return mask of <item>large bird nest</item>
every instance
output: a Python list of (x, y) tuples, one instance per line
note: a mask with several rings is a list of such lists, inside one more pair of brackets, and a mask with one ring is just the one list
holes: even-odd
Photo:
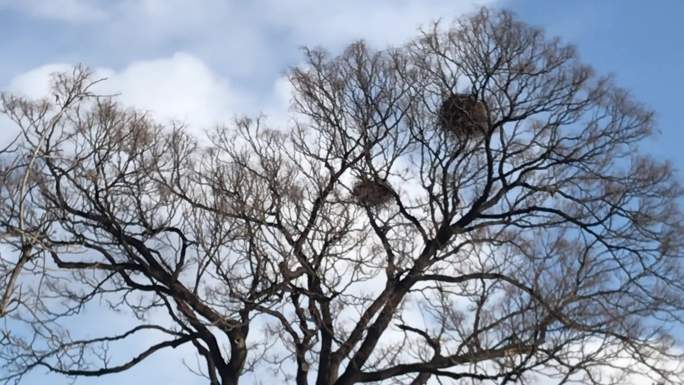
[(444, 100), (439, 110), (439, 124), (441, 128), (449, 134), (461, 139), (468, 139), (474, 137), (481, 136), (485, 132), (488, 122), (488, 117), (487, 110), (483, 102), (479, 101), (475, 96), (468, 94), (453, 94)]
[(395, 193), (395, 191), (389, 183), (385, 181), (367, 178), (363, 177), (356, 181), (352, 189), (352, 195), (359, 204), (370, 207), (383, 206), (390, 202)]

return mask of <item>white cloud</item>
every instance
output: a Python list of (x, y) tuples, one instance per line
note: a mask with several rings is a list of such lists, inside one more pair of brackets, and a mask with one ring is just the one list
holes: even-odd
[(455, 17), (475, 10), (480, 6), (493, 4), (501, 0), (470, 0), (466, 1), (434, 0), (419, 1), (401, 0), (382, 0), (370, 2), (361, 0), (338, 1), (326, 0), (267, 0), (260, 2), (245, 2), (210, 0), (191, 2), (184, 0), (145, 0), (141, 1), (128, 1), (116, 11), (113, 22), (109, 26), (109, 34), (120, 38), (122, 34), (131, 37), (132, 44), (185, 44), (188, 48), (220, 62), (230, 74), (248, 78), (256, 76), (273, 75), (273, 71), (283, 71), (283, 66), (291, 64), (301, 46), (321, 46), (333, 49), (339, 49), (354, 40), (365, 39), (378, 48), (389, 44), (400, 44), (416, 34), (418, 27), (427, 25), (439, 17), (449, 21)]
[[(231, 119), (238, 112), (239, 98), (226, 80), (219, 77), (201, 60), (191, 55), (183, 53), (177, 53), (170, 57), (146, 61), (134, 62), (119, 71), (108, 68), (100, 68), (95, 71), (95, 77), (107, 78), (95, 89), (98, 94), (115, 94), (124, 105), (145, 111), (162, 124), (172, 120), (184, 122), (196, 133)], [(19, 75), (10, 82), (7, 91), (31, 98), (41, 98), (49, 95), (49, 82), (51, 74), (58, 72), (69, 72), (73, 66), (66, 64), (48, 64)]]
[(257, 114), (264, 114), (268, 123), (278, 127), (274, 128), (282, 128), (286, 126), (290, 123), (291, 117), (289, 109), (294, 90), (286, 75), (276, 79), (273, 84), (270, 95), (265, 103), (260, 106), (253, 102), (252, 109), (244, 112), (252, 115)]
[(209, 128), (216, 124), (231, 118), (236, 108), (236, 96), (227, 81), (219, 77), (201, 60), (191, 55), (183, 53), (176, 53), (172, 57), (132, 63), (120, 72), (105, 69), (97, 71), (108, 78), (102, 84), (102, 91), (120, 93), (120, 98), (124, 104), (148, 111), (161, 121), (179, 120), (197, 128)]
[[(26, 72), (15, 77), (3, 91), (33, 99), (43, 98), (49, 95), (49, 81), (51, 73), (69, 71), (72, 66), (65, 64), (49, 64)], [(15, 124), (4, 114), (0, 114), (0, 149), (2, 149), (12, 141), (19, 132)]]
[(287, 2), (271, 0), (269, 7), (265, 7), (265, 17), (271, 23), (284, 26), (293, 32), (299, 44), (307, 44), (336, 45), (345, 44), (354, 39), (364, 39), (379, 46), (401, 43), (415, 34), (418, 27), (429, 23), (439, 18), (443, 18), (448, 21), (457, 16), (475, 10), (479, 7), (494, 4), (497, 0), (476, 0), (456, 2), (452, 1), (430, 0), (421, 2), (405, 0), (401, 1), (389, 1), (385, 0), (372, 2), (360, 0), (352, 0), (343, 2), (331, 1), (299, 0)]
[(52, 63), (28, 71), (17, 76), (11, 80), (7, 88), (8, 92), (19, 94), (26, 97), (34, 99), (46, 97), (50, 94), (50, 77), (53, 73), (66, 72), (70, 71), (73, 67), (69, 64), (63, 63)]
[[(490, 5), (504, 0), (428, 0), (422, 1), (400, 0), (380, 0), (371, 2), (360, 0), (337, 1), (327, 0), (267, 0), (255, 2), (212, 0), (121, 0), (116, 2), (101, 0), (0, 0), (9, 6), (37, 17), (55, 19), (74, 24), (83, 24), (86, 35), (79, 47), (70, 46), (78, 53), (101, 49), (104, 44), (110, 50), (102, 53), (118, 60), (123, 56), (134, 60), (162, 55), (181, 50), (202, 58), (221, 72), (251, 80), (267, 78), (269, 82), (298, 56), (297, 49), (302, 46), (322, 46), (337, 50), (353, 40), (364, 38), (379, 48), (387, 44), (400, 44), (415, 34), (419, 26), (428, 24), (439, 17), (448, 20), (484, 5)], [(90, 20), (98, 23), (83, 23)]]
[[(268, 123), (282, 128), (289, 123), (288, 111), (292, 88), (286, 76), (278, 77), (273, 83), (268, 95), (259, 96), (247, 90), (235, 88), (227, 79), (220, 76), (197, 57), (186, 53), (177, 53), (169, 57), (134, 62), (120, 70), (105, 68), (96, 68), (94, 78), (105, 78), (96, 88), (95, 92), (102, 95), (113, 95), (126, 106), (147, 112), (159, 123), (174, 121), (185, 123), (194, 134), (201, 136), (203, 131), (222, 124), (231, 123), (235, 117), (246, 115), (250, 116), (265, 115)], [(71, 64), (54, 63), (35, 68), (17, 76), (9, 82), (6, 91), (33, 99), (46, 98), (50, 94), (49, 85), (51, 75), (57, 72), (69, 72), (73, 69)], [(6, 133), (13, 129), (4, 116), (0, 116), (0, 137), (10, 137)]]
[(106, 18), (106, 13), (94, 4), (94, 1), (82, 0), (0, 0), (0, 9), (5, 8), (13, 8), (25, 12), (34, 17), (72, 22), (87, 22), (100, 21)]
[(263, 36), (268, 43), (275, 43), (264, 36), (274, 31), (280, 32), (279, 39), (293, 35), (295, 44), (311, 44), (334, 45), (347, 42), (351, 39), (363, 38), (381, 44), (398, 44), (414, 33), (419, 25), (429, 23), (438, 18), (450, 19), (456, 16), (473, 11), (479, 7), (494, 4), (501, 0), (472, 0), (455, 2), (444, 0), (409, 1), (382, 0), (371, 2), (360, 0), (339, 1), (327, 0), (268, 0), (256, 3), (212, 0), (197, 1), (179, 0), (145, 0), (141, 1), (126, 1), (115, 12), (121, 26), (145, 24), (147, 32), (151, 32), (161, 38), (181, 35), (190, 36), (207, 36), (207, 32), (234, 32), (234, 35), (214, 35), (214, 42), (223, 43), (229, 40), (254, 40), (256, 36)]

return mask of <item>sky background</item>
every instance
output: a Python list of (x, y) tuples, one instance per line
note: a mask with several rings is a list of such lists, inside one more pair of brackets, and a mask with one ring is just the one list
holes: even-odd
[[(666, 0), (647, 2), (637, 0), (569, 1), (528, 0), (486, 0), (366, 1), (264, 0), (260, 1), (178, 0), (0, 0), (0, 90), (39, 96), (46, 92), (46, 80), (51, 72), (69, 69), (73, 64), (84, 63), (108, 78), (106, 89), (121, 93), (122, 102), (151, 111), (159, 120), (181, 119), (193, 129), (207, 128), (241, 114), (267, 113), (275, 123), (284, 122), (289, 92), (284, 76), (288, 68), (302, 62), (301, 46), (321, 46), (336, 52), (355, 39), (364, 39), (377, 48), (400, 44), (415, 34), (418, 27), (436, 19), (447, 21), (484, 5), (510, 9), (522, 20), (576, 45), (582, 59), (602, 74), (613, 74), (617, 84), (630, 90), (635, 97), (656, 111), (658, 134), (642, 148), (660, 159), (670, 159), (681, 178), (684, 167), (684, 118), (681, 91), (684, 87), (684, 77), (681, 72), (684, 55), (684, 1)], [(184, 371), (177, 355), (169, 354), (153, 359), (128, 373), (97, 380), (79, 380), (77, 384), (205, 383)], [(12, 128), (0, 118), (0, 144), (11, 136)], [(26, 383), (48, 383), (47, 378), (38, 372), (27, 379)], [(116, 321), (99, 319), (100, 327)]]

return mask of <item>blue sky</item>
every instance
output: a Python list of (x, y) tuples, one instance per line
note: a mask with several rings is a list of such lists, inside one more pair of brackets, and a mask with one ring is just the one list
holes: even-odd
[(559, 36), (575, 45), (584, 61), (590, 64), (600, 73), (614, 75), (617, 84), (631, 91), (634, 96), (656, 112), (658, 135), (651, 141), (644, 143), (644, 150), (662, 159), (670, 159), (682, 178), (684, 175), (684, 152), (681, 147), (684, 142), (684, 115), (682, 111), (684, 107), (681, 91), (684, 87), (684, 24), (681, 19), (684, 14), (684, 2), (677, 0), (661, 0), (650, 2), (634, 0), (613, 0), (595, 1), (587, 0), (559, 1), (516, 0), (506, 2), (506, 6), (514, 11), (524, 21), (543, 28), (551, 35)]
[[(49, 73), (79, 63), (87, 64), (109, 79), (106, 87), (121, 94), (123, 102), (150, 110), (161, 119), (183, 119), (193, 128), (205, 128), (239, 114), (266, 112), (277, 122), (283, 120), (289, 91), (283, 76), (288, 67), (298, 64), (303, 59), (299, 47), (319, 45), (336, 51), (354, 39), (364, 38), (377, 47), (400, 43), (413, 35), (419, 25), (440, 18), (446, 21), (483, 5), (510, 8), (523, 20), (576, 45), (582, 58), (603, 74), (612, 73), (618, 84), (632, 91), (635, 97), (656, 111), (659, 135), (644, 144), (644, 150), (664, 159), (670, 159), (684, 177), (684, 152), (680, 147), (684, 141), (681, 91), (684, 87), (684, 75), (680, 72), (684, 61), (684, 1), (662, 0), (649, 3), (636, 0), (573, 1), (515, 0), (339, 1), (295, 0), (232, 1), (204, 0), (0, 0), (0, 89), (37, 96), (45, 92), (45, 82)], [(168, 355), (151, 361), (130, 373), (99, 380), (77, 381), (81, 384), (133, 384), (147, 382), (184, 383), (204, 383), (185, 373), (178, 358)], [(11, 128), (0, 120), (0, 143), (9, 137)], [(48, 381), (39, 373), (32, 376), (27, 383), (40, 383)]]

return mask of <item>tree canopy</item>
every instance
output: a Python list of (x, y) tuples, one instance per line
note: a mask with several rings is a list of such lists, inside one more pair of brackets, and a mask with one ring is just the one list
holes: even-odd
[[(262, 118), (243, 118), (210, 131), (210, 144), (198, 140), (181, 123), (157, 123), (147, 114), (121, 105), (114, 97), (97, 95), (97, 78), (85, 66), (53, 77), (51, 97), (39, 101), (3, 93), (2, 112), (13, 121), (21, 134), (0, 154), (0, 264), (2, 335), (0, 339), (0, 379), (13, 383), (35, 369), (71, 376), (99, 376), (127, 370), (164, 349), (184, 347), (200, 359), (187, 365), (213, 385), (270, 379), (301, 385), (476, 383), (481, 384), (546, 383), (607, 384), (649, 380), (676, 385), (684, 380), (676, 328), (681, 327), (684, 308), (682, 218), (678, 203), (682, 193), (671, 166), (639, 152), (639, 143), (653, 132), (653, 112), (579, 60), (573, 48), (515, 19), (509, 12), (484, 10), (445, 26), (437, 24), (400, 47), (375, 50), (358, 41), (336, 56), (320, 49), (305, 50), (306, 63), (288, 72), (293, 91), (290, 122), (272, 126)], [(130, 325), (113, 324), (96, 337), (74, 326), (87, 310), (129, 315)], [(140, 352), (125, 347), (132, 341), (148, 341)]]

